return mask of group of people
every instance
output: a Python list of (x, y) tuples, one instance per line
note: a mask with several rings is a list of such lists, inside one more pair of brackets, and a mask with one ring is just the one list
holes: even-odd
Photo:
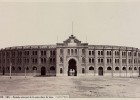
[(74, 69), (70, 69), (69, 74), (71, 76), (75, 76), (75, 70)]

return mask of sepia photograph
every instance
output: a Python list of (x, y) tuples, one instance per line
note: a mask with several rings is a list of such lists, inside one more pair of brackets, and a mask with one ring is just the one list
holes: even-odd
[(106, 1), (100, 0), (70, 0), (57, 0), (34, 0), (36, 1), (28, 0), (12, 0), (14, 1), (6, 0), (7, 1), (0, 0), (0, 99), (34, 99), (61, 98), (81, 98), (85, 99), (112, 98), (140, 98), (140, 1), (136, 0), (104, 0)]

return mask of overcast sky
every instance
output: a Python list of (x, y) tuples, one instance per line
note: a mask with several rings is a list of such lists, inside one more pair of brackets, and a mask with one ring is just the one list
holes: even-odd
[(74, 23), (74, 34), (80, 41), (85, 42), (87, 36), (87, 43), (95, 45), (111, 45), (126, 46), (140, 48), (140, 2), (0, 2), (0, 48), (3, 48), (11, 46), (34, 45), (39, 45), (56, 44), (58, 35), (58, 42), (62, 42), (68, 38), (72, 33), (72, 20)]

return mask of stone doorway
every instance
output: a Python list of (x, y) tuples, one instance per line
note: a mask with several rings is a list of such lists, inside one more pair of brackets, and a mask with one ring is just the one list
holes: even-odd
[(46, 75), (46, 68), (45, 67), (41, 67), (41, 75)]
[(103, 69), (104, 68), (100, 67), (98, 69), (98, 74), (99, 76), (103, 76)]
[(76, 61), (74, 59), (70, 59), (68, 63), (68, 76), (77, 76), (77, 70)]

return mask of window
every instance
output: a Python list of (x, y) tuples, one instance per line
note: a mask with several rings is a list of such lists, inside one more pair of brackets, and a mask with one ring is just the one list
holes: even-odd
[(126, 59), (122, 59), (122, 62), (123, 64), (126, 63)]
[(107, 68), (108, 72), (109, 71), (113, 69), (110, 67)]
[(77, 54), (77, 49), (75, 49), (75, 54)]
[(53, 52), (51, 50), (50, 53), (51, 57), (53, 54)]
[(33, 70), (37, 70), (37, 66), (36, 68), (34, 65)]
[(140, 53), (138, 53), (139, 58), (140, 57)]
[(103, 55), (103, 51), (101, 51), (101, 55)]
[(119, 63), (119, 59), (115, 59), (115, 63)]
[(101, 63), (103, 63), (103, 59), (101, 59)]
[(137, 70), (137, 67), (134, 67), (134, 70)]
[(55, 63), (55, 58), (53, 58), (53, 62)]
[(55, 51), (53, 51), (53, 55), (55, 56)]
[(44, 51), (44, 55), (46, 55), (46, 51)]
[(109, 57), (107, 60), (107, 63), (111, 63), (112, 61), (111, 57), (110, 59)]
[(89, 55), (91, 55), (91, 51), (89, 51)]
[(82, 74), (86, 73), (85, 72), (85, 69), (83, 67), (82, 69)]
[(28, 66), (26, 69), (27, 70), (29, 70)]
[(92, 51), (92, 55), (94, 55), (94, 51)]
[(12, 67), (12, 70), (15, 70), (15, 67)]
[(72, 56), (74, 52), (72, 48), (71, 51)]
[(94, 70), (94, 67), (90, 66), (92, 67), (89, 67), (89, 70)]
[(100, 63), (100, 59), (98, 59), (98, 63)]
[(130, 68), (129, 66), (129, 70), (132, 70), (131, 66)]
[(91, 58), (89, 58), (89, 63), (91, 63)]
[(107, 51), (107, 55), (109, 55), (109, 51)]
[(100, 51), (98, 51), (98, 55), (100, 55)]
[(52, 63), (52, 58), (50, 58), (50, 63)]
[(116, 67), (115, 70), (118, 71), (119, 69), (119, 67)]
[(44, 63), (46, 63), (46, 58), (44, 58)]
[(68, 49), (68, 55), (70, 55), (70, 49)]
[(85, 55), (85, 49), (82, 49), (82, 54)]
[(21, 70), (21, 67), (18, 67), (19, 70)]
[(44, 53), (42, 50), (41, 53), (42, 57)]
[(107, 55), (112, 55), (111, 51), (107, 51)]
[(138, 53), (134, 52), (134, 56), (137, 56), (137, 54)]
[(92, 57), (92, 63), (94, 63), (94, 59)]
[(122, 70), (126, 70), (126, 67), (123, 67)]

